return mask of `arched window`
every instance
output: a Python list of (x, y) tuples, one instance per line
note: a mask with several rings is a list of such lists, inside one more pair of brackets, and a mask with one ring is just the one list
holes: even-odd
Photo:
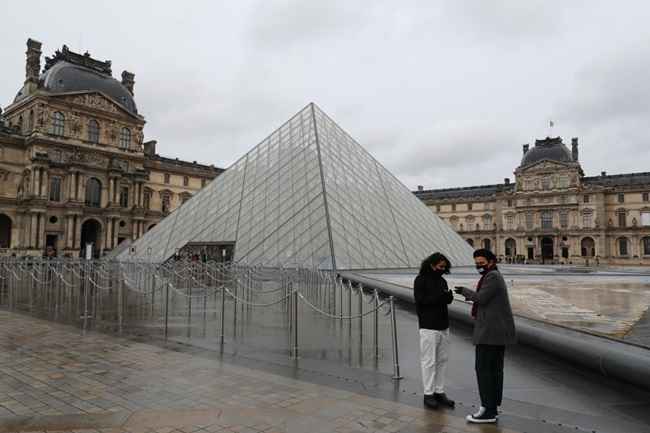
[(60, 112), (56, 112), (53, 114), (52, 133), (55, 135), (59, 136), (63, 136), (64, 134), (65, 126), (64, 128), (65, 123), (65, 119), (64, 115)]
[(97, 121), (93, 119), (91, 119), (88, 123), (88, 141), (95, 144), (99, 142), (99, 138), (100, 132), (99, 125)]
[(491, 240), (486, 238), (487, 239), (483, 239), (482, 244), (484, 249), (491, 250)]
[(650, 237), (645, 237), (641, 239), (641, 251), (644, 256), (649, 256), (650, 254)]
[(167, 215), (170, 211), (171, 205), (171, 198), (169, 194), (165, 192), (162, 196), (162, 204), (161, 208), (163, 215)]
[(581, 255), (584, 257), (594, 257), (595, 255), (595, 244), (594, 240), (590, 237), (586, 237), (581, 240)]
[(120, 133), (120, 148), (124, 150), (126, 150), (130, 148), (131, 140), (131, 133), (129, 129), (127, 128), (122, 128), (121, 132)]
[(89, 178), (86, 185), (86, 193), (85, 202), (86, 206), (100, 208), (101, 206), (101, 193), (102, 187), (101, 183), (98, 179), (94, 178)]
[(516, 241), (511, 238), (507, 238), (505, 242), (505, 255), (511, 257), (516, 256)]
[(628, 254), (628, 244), (629, 242), (627, 238), (623, 237), (622, 237), (617, 240), (619, 257), (620, 256), (627, 256)]

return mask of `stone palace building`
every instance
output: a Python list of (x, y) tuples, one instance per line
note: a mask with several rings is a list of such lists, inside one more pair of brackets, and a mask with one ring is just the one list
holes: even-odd
[(444, 189), (426, 190), (421, 186), (413, 193), (448, 223), (473, 246), (489, 248), (503, 261), (520, 263), (609, 264), (650, 265), (650, 172), (612, 175), (585, 176), (578, 157), (578, 139), (573, 137), (570, 151), (560, 137), (548, 138), (536, 141), (534, 147), (524, 144), (522, 162), (514, 171), (515, 183), (506, 178), (503, 184)]
[(119, 81), (112, 77), (111, 62), (96, 60), (89, 55), (72, 52), (65, 46), (47, 59), (41, 71), (41, 43), (29, 38), (27, 42), (25, 82), (13, 101), (0, 116), (0, 255), (41, 255), (48, 246), (55, 248), (59, 255), (78, 256), (87, 244), (92, 244), (94, 256), (99, 256), (115, 248), (123, 241), (136, 239), (223, 171), (216, 167), (162, 157), (156, 154), (156, 141), (144, 141), (145, 119), (138, 111), (134, 98), (134, 74), (124, 70)]

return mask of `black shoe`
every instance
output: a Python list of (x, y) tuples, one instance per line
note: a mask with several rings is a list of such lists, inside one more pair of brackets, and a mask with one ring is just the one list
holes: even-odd
[(426, 407), (430, 409), (438, 409), (438, 403), (435, 398), (434, 395), (424, 395), (423, 403), (425, 407)]
[(470, 423), (497, 423), (497, 416), (496, 411), (490, 411), (486, 410), (478, 416), (475, 416), (478, 414), (467, 415), (466, 420)]
[(455, 408), (455, 401), (452, 400), (447, 397), (445, 393), (434, 393), (433, 396), (437, 403), (440, 405), (446, 406), (450, 408)]

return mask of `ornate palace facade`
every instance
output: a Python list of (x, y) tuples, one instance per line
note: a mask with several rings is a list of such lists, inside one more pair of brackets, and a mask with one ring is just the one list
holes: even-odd
[(123, 71), (121, 82), (112, 77), (111, 62), (94, 60), (88, 53), (82, 55), (71, 51), (65, 46), (46, 61), (41, 72), (41, 43), (30, 39), (27, 43), (26, 80), (15, 99), (0, 117), (0, 254), (39, 255), (50, 245), (61, 254), (76, 255), (88, 244), (93, 244), (93, 253), (98, 256), (117, 247), (122, 241), (136, 239), (223, 171), (214, 167), (162, 157), (156, 154), (156, 142), (143, 140), (144, 117), (138, 113), (134, 98), (134, 74)]
[(506, 178), (503, 184), (432, 190), (425, 190), (421, 187), (414, 193), (447, 222), (473, 246), (490, 248), (501, 260), (508, 262), (547, 263), (650, 265), (650, 172), (608, 175), (604, 172), (599, 176), (585, 176), (578, 158), (578, 138), (572, 138), (571, 151), (558, 137), (537, 140), (534, 147), (524, 144), (521, 164), (514, 172), (516, 181), (512, 183)]

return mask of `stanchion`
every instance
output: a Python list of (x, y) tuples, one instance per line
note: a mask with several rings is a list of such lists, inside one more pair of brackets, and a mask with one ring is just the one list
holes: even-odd
[(168, 336), (168, 332), (169, 310), (169, 281), (165, 281), (163, 278), (163, 281), (165, 285), (165, 301), (164, 332), (164, 336), (166, 342), (167, 340)]
[(374, 289), (373, 293), (374, 297), (374, 305), (373, 326), (374, 328), (373, 339), (374, 359), (377, 360), (379, 359), (379, 349), (378, 340), (379, 328), (378, 324), (379, 316), (379, 298), (377, 289)]
[(295, 360), (299, 357), (298, 350), (298, 291), (293, 291), (293, 305), (294, 315), (293, 313), (294, 321), (293, 328), (294, 334), (293, 345), (292, 356)]
[(222, 296), (221, 297), (221, 316), (220, 337), (220, 343), (223, 347), (224, 343), (224, 339), (225, 321), (225, 310), (226, 292), (226, 288), (224, 284), (221, 289)]
[(123, 291), (124, 282), (123, 278), (118, 283), (118, 298), (117, 302), (118, 318), (118, 330), (119, 334), (123, 334), (123, 308), (124, 310)]
[(399, 380), (403, 378), (400, 374), (399, 358), (398, 349), (398, 344), (397, 329), (395, 312), (394, 301), (394, 297), (390, 295), (389, 299), (391, 322), (392, 341), (393, 341), (392, 347), (394, 372), (392, 379)]

